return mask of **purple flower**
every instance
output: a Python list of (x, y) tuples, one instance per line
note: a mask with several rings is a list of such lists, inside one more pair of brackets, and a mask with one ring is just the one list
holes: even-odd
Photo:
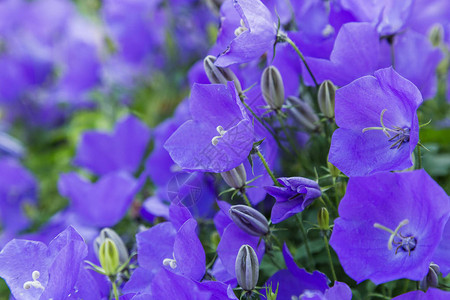
[(433, 258), (433, 262), (440, 266), (440, 272), (442, 273), (444, 277), (448, 275), (450, 272), (450, 257), (448, 254), (450, 250), (450, 222), (447, 222), (447, 223), (444, 228), (442, 239), (434, 254)]
[(70, 199), (71, 203), (70, 209), (78, 215), (80, 219), (91, 226), (106, 227), (112, 226), (121, 220), (126, 213), (134, 197), (138, 185), (135, 179), (126, 173), (113, 173), (103, 176), (95, 183), (90, 183), (75, 173), (62, 174), (58, 183), (58, 188), (61, 195)]
[(423, 170), (417, 170), (412, 172), (398, 173), (383, 173), (365, 177), (351, 177), (348, 184), (346, 194), (339, 205), (339, 212), (340, 218), (336, 219), (330, 243), (336, 252), (343, 267), (347, 274), (359, 283), (365, 280), (369, 279), (378, 284), (402, 278), (418, 281), (426, 276), (435, 251), (441, 239), (444, 227), (450, 214), (450, 207), (449, 198), (439, 185)]
[(190, 111), (193, 119), (186, 122), (178, 128), (166, 142), (164, 146), (171, 156), (174, 162), (184, 169), (193, 171), (214, 172), (218, 173), (230, 170), (243, 162), (249, 154), (253, 144), (253, 129), (252, 124), (240, 101), (233, 83), (229, 82), (227, 86), (218, 84), (203, 85), (195, 83), (192, 88), (190, 102)]
[[(328, 289), (327, 281), (328, 282), (327, 277), (322, 273), (315, 271), (313, 273), (309, 273), (303, 269), (299, 268), (295, 262), (285, 243), (282, 252), (287, 268), (287, 269), (277, 271), (275, 274), (270, 277), (266, 283), (267, 286), (271, 284), (274, 290), (278, 286), (278, 299), (291, 299), (294, 297), (296, 299), (307, 290), (313, 290), (321, 293)], [(340, 297), (335, 299), (341, 299)]]
[(387, 68), (376, 71), (373, 76), (365, 76), (336, 91), (336, 102), (335, 106), (336, 122), (339, 127), (333, 134), (329, 156), (329, 161), (348, 176), (363, 176), (383, 171), (400, 170), (412, 167), (411, 154), (418, 142), (419, 125), (416, 110), (422, 102), (422, 97), (418, 89), (409, 81), (403, 78), (391, 68)]
[(215, 64), (221, 67), (226, 67), (233, 64), (248, 62), (259, 57), (265, 52), (272, 49), (276, 39), (277, 31), (276, 25), (269, 10), (260, 0), (233, 0), (233, 5), (239, 14), (241, 19), (240, 24), (233, 29), (236, 36), (230, 43), (227, 49), (222, 53), (218, 57)]
[[(348, 23), (342, 26), (336, 38), (334, 46), (329, 59), (306, 57), (307, 62), (318, 82), (322, 82), (328, 79), (338, 86), (343, 86), (360, 77), (366, 75), (371, 75), (379, 67), (380, 48), (379, 35), (370, 23)], [(307, 84), (315, 85), (304, 65), (302, 73)]]
[(0, 161), (0, 171), (2, 179), (0, 181), (0, 216), (1, 224), (3, 229), (12, 232), (17, 232), (24, 229), (29, 226), (30, 222), (23, 211), (23, 206), (26, 204), (34, 204), (36, 201), (37, 185), (33, 176), (25, 169), (21, 166), (19, 162), (13, 159), (3, 158)]
[(352, 300), (352, 292), (349, 286), (345, 283), (336, 281), (333, 287), (329, 288), (323, 294), (321, 291), (313, 290), (309, 290), (305, 291), (301, 296), (300, 294), (299, 300), (338, 300), (336, 299), (343, 300)]
[(12, 240), (4, 247), (0, 253), (0, 276), (4, 278), (11, 290), (11, 292), (16, 299), (65, 299), (72, 291), (77, 280), (81, 265), (85, 256), (87, 255), (87, 247), (82, 238), (72, 227), (69, 227), (52, 240), (48, 246), (40, 242), (17, 239)]
[(450, 292), (441, 290), (436, 288), (431, 288), (424, 292), (419, 290), (415, 291), (412, 291), (405, 294), (403, 294), (392, 299), (393, 300), (428, 300), (432, 299), (433, 300), (445, 300), (449, 299), (450, 295)]
[(133, 115), (123, 119), (118, 122), (114, 131), (112, 134), (95, 131), (89, 131), (84, 133), (78, 147), (76, 156), (73, 161), (77, 166), (84, 167), (98, 175), (102, 175), (116, 171), (125, 171), (131, 173), (135, 172), (143, 158), (150, 136), (150, 132), (148, 128)]
[(273, 223), (278, 223), (302, 211), (313, 202), (314, 199), (321, 196), (321, 191), (319, 185), (314, 181), (306, 178), (298, 177), (282, 177), (277, 180), (282, 185), (281, 187), (275, 186), (265, 187), (266, 191), (275, 198), (276, 202), (272, 208), (271, 219)]

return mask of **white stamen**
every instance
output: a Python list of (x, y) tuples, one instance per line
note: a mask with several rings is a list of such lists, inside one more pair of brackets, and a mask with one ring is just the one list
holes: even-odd
[(241, 25), (240, 27), (236, 28), (234, 32), (235, 36), (238, 36), (244, 32), (248, 30), (248, 29), (245, 24), (245, 23), (242, 18), (240, 21), (240, 25)]
[(36, 270), (32, 272), (32, 275), (33, 281), (27, 281), (23, 284), (23, 288), (26, 290), (30, 289), (32, 287), (44, 290), (45, 289), (42, 285), (38, 280), (40, 276), (40, 272)]
[(334, 34), (335, 30), (334, 27), (333, 27), (329, 24), (328, 23), (322, 31), (322, 36), (324, 37), (328, 37), (333, 34)]
[(173, 259), (169, 258), (165, 258), (163, 261), (163, 265), (165, 266), (169, 266), (173, 269), (177, 268), (177, 263), (173, 255)]
[(219, 136), (217, 136), (213, 137), (211, 141), (214, 146), (217, 146), (218, 142), (219, 144), (219, 139), (223, 137), (223, 135), (227, 132), (223, 127), (219, 125), (219, 126), (216, 127), (216, 131), (219, 133)]

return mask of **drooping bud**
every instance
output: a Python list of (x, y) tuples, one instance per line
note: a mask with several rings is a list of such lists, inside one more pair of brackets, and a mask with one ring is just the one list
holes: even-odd
[(279, 110), (282, 108), (285, 98), (284, 87), (282, 78), (280, 73), (275, 66), (268, 66), (263, 72), (261, 78), (261, 89), (263, 97), (268, 105), (272, 110)]
[(243, 290), (248, 291), (253, 290), (256, 286), (258, 280), (259, 274), (259, 262), (256, 254), (253, 248), (249, 245), (242, 245), (240, 249), (236, 258), (235, 265), (235, 270), (237, 281)]
[(291, 96), (287, 98), (287, 104), (291, 107), (288, 113), (301, 125), (310, 131), (317, 131), (320, 129), (320, 125), (318, 116), (314, 112), (312, 108), (305, 102), (296, 97)]
[(329, 228), (329, 215), (328, 210), (324, 207), (323, 207), (319, 210), (318, 215), (318, 220), (319, 228), (322, 230), (328, 230)]
[(106, 238), (101, 245), (99, 249), (99, 260), (101, 265), (104, 270), (106, 275), (110, 276), (115, 275), (117, 270), (119, 266), (119, 254), (116, 246), (112, 239)]
[(204, 60), (204, 69), (207, 76), (210, 82), (214, 84), (227, 84), (227, 82), (232, 81), (234, 82), (237, 91), (240, 95), (242, 92), (242, 88), (239, 80), (232, 70), (228, 68), (219, 67), (215, 65), (216, 58), (212, 55), (208, 55)]
[(437, 287), (439, 278), (440, 268), (437, 264), (431, 263), (429, 267), (429, 270), (426, 276), (421, 280), (419, 284), (419, 288), (424, 291), (425, 291), (430, 287)]
[(444, 30), (441, 24), (435, 24), (431, 29), (429, 32), (429, 38), (433, 46), (436, 47), (440, 45), (442, 43), (444, 34)]
[(240, 189), (244, 187), (246, 183), (246, 172), (245, 168), (243, 164), (240, 164), (239, 166), (231, 170), (224, 172), (220, 173), (220, 174), (226, 183), (231, 187), (236, 189)]
[(119, 255), (119, 260), (120, 264), (124, 263), (128, 260), (129, 256), (127, 249), (124, 243), (118, 234), (113, 230), (109, 228), (106, 228), (102, 229), (99, 235), (94, 241), (94, 250), (98, 258), (99, 258), (99, 250), (101, 246), (107, 238), (108, 238), (113, 241), (115, 245)]
[(267, 220), (264, 215), (255, 209), (251, 207), (244, 205), (232, 205), (229, 210), (229, 214), (234, 223), (240, 228), (247, 233), (254, 236), (261, 236), (266, 235), (269, 231), (269, 225)]
[(331, 119), (334, 117), (335, 113), (335, 94), (336, 88), (333, 83), (329, 80), (325, 80), (320, 86), (318, 92), (318, 102), (320, 110), (327, 118)]

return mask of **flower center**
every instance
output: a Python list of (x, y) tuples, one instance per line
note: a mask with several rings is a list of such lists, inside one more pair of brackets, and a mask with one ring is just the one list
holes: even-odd
[(412, 251), (416, 248), (417, 240), (414, 236), (410, 235), (403, 235), (399, 232), (401, 228), (409, 223), (409, 219), (405, 219), (400, 222), (396, 229), (394, 231), (376, 222), (373, 226), (376, 228), (381, 229), (390, 233), (391, 234), (388, 241), (388, 249), (391, 250), (393, 249), (393, 245), (397, 245), (395, 252), (396, 255), (399, 249), (400, 249), (406, 252), (410, 255)]
[(174, 257), (174, 254), (172, 260), (171, 258), (167, 258), (163, 260), (163, 265), (165, 266), (169, 266), (173, 269), (176, 269), (177, 267), (177, 263)]
[(219, 136), (217, 136), (213, 137), (211, 141), (214, 146), (217, 146), (218, 142), (219, 144), (219, 139), (223, 137), (223, 136), (227, 131), (223, 129), (223, 127), (219, 125), (219, 126), (216, 127), (216, 129), (219, 134)]
[(241, 26), (235, 29), (234, 33), (236, 37), (240, 35), (244, 32), (248, 30), (248, 28), (247, 28), (243, 19), (242, 20), (241, 18), (240, 23)]
[(388, 110), (384, 108), (380, 115), (380, 121), (381, 127), (367, 127), (362, 130), (363, 133), (370, 130), (381, 130), (389, 138), (389, 142), (393, 143), (390, 148), (391, 149), (395, 148), (399, 149), (403, 143), (405, 143), (409, 142), (410, 138), (410, 128), (406, 127), (403, 128), (401, 127), (394, 126), (394, 128), (389, 128), (384, 125), (383, 119), (384, 113)]
[(45, 289), (42, 285), (38, 280), (40, 276), (40, 272), (36, 270), (32, 272), (32, 281), (27, 281), (23, 284), (23, 288), (26, 290), (30, 289), (32, 287), (44, 290)]

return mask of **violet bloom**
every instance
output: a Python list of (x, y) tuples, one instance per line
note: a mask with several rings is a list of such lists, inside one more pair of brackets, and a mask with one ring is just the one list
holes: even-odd
[(271, 284), (274, 290), (278, 284), (278, 299), (296, 299), (307, 290), (313, 290), (321, 293), (326, 291), (328, 288), (328, 278), (324, 274), (318, 271), (314, 271), (313, 273), (309, 273), (303, 269), (299, 268), (295, 262), (285, 243), (282, 252), (287, 268), (287, 269), (280, 270), (270, 277), (266, 283), (267, 286)]
[(363, 176), (383, 171), (402, 170), (412, 166), (411, 154), (418, 142), (419, 125), (416, 110), (422, 102), (421, 92), (409, 81), (403, 78), (391, 68), (387, 68), (376, 71), (373, 76), (365, 76), (336, 91), (336, 102), (335, 106), (336, 122), (339, 127), (333, 134), (329, 155), (329, 161), (348, 176)]
[(224, 67), (234, 64), (248, 62), (257, 58), (267, 51), (272, 49), (276, 40), (277, 32), (277, 27), (270, 12), (264, 4), (259, 0), (233, 0), (234, 7), (240, 16), (240, 27), (232, 28), (236, 37), (232, 40), (226, 50), (219, 55), (215, 63), (217, 66)]
[(282, 177), (277, 180), (282, 186), (275, 186), (265, 187), (266, 191), (275, 198), (276, 202), (272, 208), (271, 219), (273, 223), (278, 223), (302, 211), (313, 202), (313, 200), (321, 196), (321, 191), (317, 182), (306, 178), (298, 177)]
[[(343, 86), (360, 77), (366, 75), (371, 75), (379, 67), (380, 48), (379, 35), (370, 23), (347, 23), (342, 26), (337, 36), (329, 59), (306, 57), (307, 62), (318, 83), (328, 79), (338, 86)], [(302, 72), (305, 82), (309, 85), (314, 85), (314, 82), (303, 64)]]
[(0, 161), (0, 171), (2, 179), (0, 181), (0, 224), (4, 230), (15, 233), (28, 227), (30, 223), (23, 209), (24, 204), (33, 204), (36, 202), (37, 188), (37, 184), (33, 176), (14, 159), (6, 158), (2, 158)]
[(87, 253), (87, 246), (80, 235), (71, 227), (69, 227), (52, 240), (48, 246), (40, 242), (18, 239), (11, 240), (0, 252), (0, 275), (6, 282), (11, 290), (12, 295), (17, 299), (31, 300), (40, 299), (66, 299), (69, 294), (73, 291), (74, 286), (77, 281), (80, 268)]
[(138, 184), (135, 179), (126, 173), (113, 173), (103, 176), (100, 180), (95, 183), (88, 182), (75, 173), (62, 174), (58, 183), (58, 188), (61, 195), (68, 198), (71, 202), (69, 209), (77, 214), (80, 219), (91, 226), (104, 227), (109, 227), (113, 226), (123, 218), (132, 202), (134, 196), (137, 191)]
[(88, 131), (84, 133), (78, 146), (77, 153), (74, 159), (74, 163), (78, 166), (86, 168), (98, 175), (102, 175), (116, 171), (125, 171), (129, 173), (135, 172), (139, 166), (143, 158), (150, 136), (150, 129), (134, 116), (128, 116), (117, 123), (113, 133), (108, 133), (96, 131)]
[(405, 294), (400, 295), (392, 299), (393, 300), (428, 300), (432, 299), (433, 300), (446, 300), (450, 298), (450, 292), (441, 290), (436, 288), (431, 288), (424, 292), (419, 290), (415, 291), (412, 291)]
[(336, 299), (343, 300), (352, 300), (352, 292), (349, 286), (346, 283), (335, 281), (334, 286), (328, 289), (323, 293), (319, 291), (313, 290), (306, 290), (303, 294), (299, 296), (299, 300), (338, 300)]
[(240, 164), (246, 159), (252, 148), (254, 139), (252, 123), (245, 110), (238, 96), (233, 82), (229, 82), (227, 86), (219, 84), (204, 85), (195, 83), (192, 88), (190, 100), (190, 109), (192, 120), (187, 121), (176, 130), (166, 142), (164, 146), (171, 156), (174, 162), (186, 170), (220, 173), (232, 169)]
[(339, 206), (339, 213), (340, 217), (335, 220), (335, 224), (329, 244), (334, 248), (345, 271), (349, 276), (359, 283), (367, 279), (372, 280), (376, 285), (390, 281), (405, 278), (416, 281), (422, 280), (427, 274), (435, 251), (441, 239), (444, 227), (450, 214), (450, 207), (449, 198), (440, 186), (423, 170), (401, 173), (382, 173), (364, 177), (351, 177), (348, 183), (347, 191)]
[(157, 278), (156, 274), (163, 268), (173, 273), (182, 275), (193, 280), (201, 280), (205, 272), (205, 254), (201, 243), (196, 232), (197, 226), (197, 222), (192, 218), (183, 223), (180, 228), (176, 228), (171, 222), (167, 222), (161, 223), (151, 228), (136, 235), (138, 256), (139, 268), (134, 271), (130, 280), (124, 288), (124, 292), (129, 293), (149, 293), (149, 285), (153, 278)]

